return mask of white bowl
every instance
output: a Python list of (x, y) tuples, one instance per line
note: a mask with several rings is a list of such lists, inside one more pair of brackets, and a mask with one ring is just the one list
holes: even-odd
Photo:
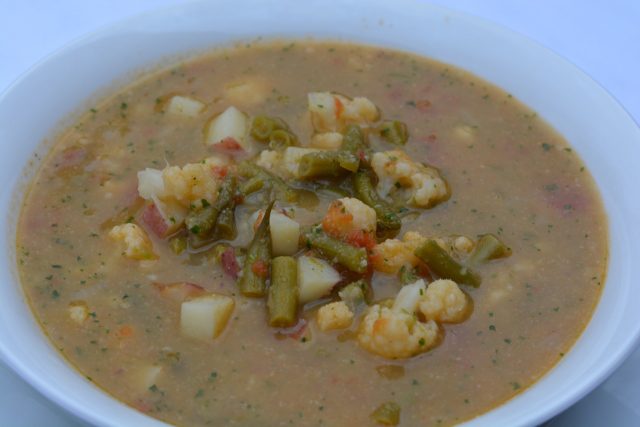
[(0, 211), (3, 217), (2, 238), (5, 244), (0, 246), (0, 302), (0, 354), (16, 372), (54, 402), (91, 423), (107, 426), (150, 426), (165, 425), (118, 402), (86, 380), (66, 362), (47, 340), (31, 313), (17, 279), (15, 244), (16, 221), (24, 189), (50, 145), (41, 143), (70, 122), (97, 97), (127, 81), (140, 72), (164, 61), (218, 45), (260, 36), (298, 38), (307, 36), (330, 38), (381, 45), (422, 54), (464, 68), (500, 86), (534, 109), (566, 138), (585, 161), (603, 195), (610, 225), (610, 252), (609, 271), (602, 298), (587, 329), (564, 359), (528, 391), (464, 425), (537, 425), (566, 408), (603, 381), (631, 351), (640, 333), (640, 311), (636, 306), (640, 293), (631, 276), (632, 260), (640, 255), (631, 242), (640, 241), (640, 205), (635, 184), (640, 181), (640, 130), (622, 108), (596, 83), (562, 58), (523, 37), (473, 17), (409, 0), (335, 1), (329, 6), (321, 0), (265, 2), (258, 0), (236, 0), (232, 2), (192, 3), (136, 17), (72, 44), (39, 64), (0, 96), (0, 181), (5, 183), (0, 191)]

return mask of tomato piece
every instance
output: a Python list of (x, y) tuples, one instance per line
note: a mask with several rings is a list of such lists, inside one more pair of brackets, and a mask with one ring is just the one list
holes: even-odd
[(155, 204), (154, 202), (150, 204), (146, 205), (143, 211), (142, 216), (143, 221), (155, 235), (162, 238), (166, 236), (168, 232), (170, 227)]

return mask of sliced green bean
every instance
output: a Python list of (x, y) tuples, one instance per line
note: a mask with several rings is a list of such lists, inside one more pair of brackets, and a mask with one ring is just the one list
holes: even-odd
[(253, 163), (245, 161), (238, 164), (238, 171), (240, 175), (250, 180), (254, 178), (258, 178), (262, 180), (262, 186), (267, 185), (275, 191), (279, 198), (283, 198), (288, 202), (296, 202), (298, 195), (296, 190), (287, 185), (281, 178), (273, 174), (261, 167)]
[(398, 145), (405, 145), (408, 139), (408, 132), (406, 124), (402, 122), (393, 120), (395, 121), (384, 121), (378, 128), (381, 137), (391, 144)]
[(511, 255), (511, 249), (504, 244), (499, 238), (492, 234), (485, 234), (479, 238), (473, 251), (467, 261), (468, 266), (476, 266), (478, 265), (494, 259), (507, 257)]
[(268, 295), (267, 304), (269, 319), (269, 325), (273, 327), (286, 327), (293, 326), (297, 321), (298, 297), (297, 272), (297, 262), (295, 258), (288, 256), (281, 256), (273, 259), (271, 269), (271, 281)]
[(355, 197), (374, 209), (377, 215), (377, 225), (379, 229), (386, 231), (398, 231), (402, 224), (400, 219), (392, 207), (379, 196), (372, 183), (370, 173), (364, 170), (360, 170), (353, 175), (353, 184)]
[(341, 150), (352, 153), (359, 159), (366, 160), (365, 163), (368, 163), (369, 151), (365, 136), (362, 130), (358, 125), (353, 124), (346, 127), (344, 135)]
[(277, 130), (288, 129), (288, 127), (285, 122), (278, 118), (274, 118), (266, 116), (258, 116), (253, 119), (250, 132), (253, 137), (257, 140), (263, 142), (268, 142), (272, 133)]
[(477, 287), (481, 284), (481, 277), (468, 267), (461, 264), (455, 260), (447, 253), (445, 249), (441, 248), (435, 240), (429, 239), (415, 250), (414, 254), (428, 265), (429, 269), (440, 277), (446, 279), (450, 279), (459, 284), (465, 284)]
[(385, 425), (389, 425), (394, 426), (398, 424), (400, 420), (400, 412), (401, 408), (397, 403), (393, 402), (387, 402), (380, 405), (371, 415), (371, 416), (377, 423)]
[(265, 184), (264, 178), (260, 176), (254, 176), (243, 183), (240, 187), (239, 191), (242, 196), (247, 196), (262, 189)]
[(356, 247), (329, 236), (317, 227), (305, 234), (305, 238), (307, 245), (320, 251), (324, 257), (330, 260), (334, 260), (348, 269), (357, 273), (363, 273), (367, 270), (368, 264), (367, 253), (365, 249)]
[(340, 165), (339, 153), (336, 151), (320, 151), (306, 154), (300, 159), (298, 173), (301, 178), (306, 180), (324, 177), (336, 177), (340, 176), (346, 172)]
[(237, 236), (237, 231), (235, 217), (235, 210), (236, 204), (232, 202), (221, 211), (219, 215), (215, 230), (215, 234), (217, 238), (225, 240), (234, 240)]
[(281, 150), (285, 149), (290, 146), (296, 146), (298, 141), (297, 138), (294, 134), (287, 130), (283, 129), (277, 129), (270, 133), (269, 140), (269, 148), (272, 150)]
[(271, 242), (269, 226), (270, 215), (274, 202), (271, 202), (265, 211), (263, 218), (248, 248), (244, 265), (242, 271), (242, 275), (237, 283), (240, 291), (244, 296), (251, 297), (263, 297), (266, 293), (266, 284), (267, 274), (264, 274), (264, 270), (268, 270), (271, 259)]
[(217, 200), (212, 204), (208, 204), (199, 210), (192, 213), (186, 218), (185, 223), (189, 231), (194, 235), (198, 238), (192, 240), (192, 244), (196, 241), (203, 241), (207, 239), (213, 231), (220, 213), (231, 201), (235, 197), (236, 183), (236, 179), (234, 175), (227, 175), (221, 186)]

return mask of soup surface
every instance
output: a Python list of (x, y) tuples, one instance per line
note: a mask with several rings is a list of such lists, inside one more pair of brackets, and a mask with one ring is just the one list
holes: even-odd
[[(481, 414), (529, 387), (563, 357), (586, 326), (601, 292), (607, 260), (607, 224), (602, 205), (587, 169), (568, 144), (533, 113), (506, 93), (467, 72), (423, 58), (377, 47), (310, 42), (249, 44), (199, 57), (146, 76), (98, 104), (60, 136), (27, 193), (19, 223), (17, 246), (21, 279), (33, 310), (52, 342), (87, 378), (123, 402), (154, 417), (179, 425), (304, 426), (376, 425), (433, 426), (454, 424)], [(268, 221), (262, 219), (271, 199), (276, 201)]]

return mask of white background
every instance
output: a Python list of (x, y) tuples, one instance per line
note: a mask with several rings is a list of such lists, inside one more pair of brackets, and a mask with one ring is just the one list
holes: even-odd
[[(640, 0), (538, 0), (520, 1), (498, 0), (432, 0), (432, 2), (480, 16), (523, 34), (564, 56), (596, 80), (616, 98), (636, 120), (640, 123)], [(127, 17), (162, 6), (183, 3), (178, 0), (44, 0), (19, 1), (0, 0), (0, 92), (4, 91), (12, 82), (38, 61), (76, 38)], [(605, 383), (577, 404), (547, 424), (552, 427), (585, 426), (640, 426), (640, 350), (636, 350), (625, 364)], [(85, 425), (47, 401), (0, 362), (0, 426), (20, 427), (43, 426), (53, 427), (62, 426), (76, 427)]]

